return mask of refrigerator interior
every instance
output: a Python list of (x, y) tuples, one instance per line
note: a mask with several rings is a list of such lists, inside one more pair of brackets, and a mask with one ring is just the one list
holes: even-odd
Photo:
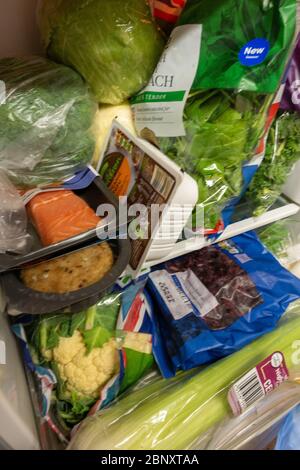
[[(40, 442), (37, 432), (31, 397), (28, 389), (33, 384), (28, 384), (19, 349), (4, 313), (5, 309), (3, 296), (0, 291), (0, 339), (5, 345), (5, 360), (0, 361), (0, 449), (40, 449)], [(0, 58), (15, 55), (43, 54), (35, 19), (35, 9), (39, 0), (1, 0), (0, 31)], [(270, 214), (258, 221), (248, 219), (240, 225), (232, 227), (223, 238), (228, 238), (236, 234), (297, 213), (299, 207), (291, 202), (282, 200), (275, 215)], [(197, 249), (201, 246), (190, 247), (186, 242), (179, 252), (175, 250), (173, 256)], [(254, 443), (249, 447), (253, 448)], [(150, 262), (147, 267), (151, 266)]]

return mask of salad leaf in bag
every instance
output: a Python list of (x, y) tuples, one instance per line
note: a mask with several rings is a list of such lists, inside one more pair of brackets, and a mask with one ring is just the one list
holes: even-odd
[(96, 109), (96, 105), (90, 96), (88, 90), (81, 77), (70, 68), (56, 64), (40, 57), (14, 58), (0, 59), (0, 79), (5, 85), (5, 98), (0, 106), (0, 168), (5, 169), (15, 184), (20, 187), (31, 187), (59, 182), (71, 176), (92, 160), (94, 148), (94, 140), (90, 131)]
[(144, 0), (85, 0), (41, 0), (38, 12), (40, 29), (45, 47), (50, 58), (70, 66), (77, 70), (90, 86), (98, 102), (106, 104), (120, 104), (137, 92), (146, 84), (158, 61), (164, 45), (164, 40), (152, 18), (148, 2)]
[(158, 363), (163, 374), (167, 377), (175, 373), (177, 369), (189, 369), (215, 360), (221, 357), (231, 354), (258, 337), (275, 328), (278, 321), (292, 302), (300, 297), (300, 281), (285, 269), (280, 264), (266, 249), (261, 243), (255, 233), (250, 232), (245, 234), (164, 263), (151, 273), (147, 285), (153, 302), (160, 333), (166, 346), (167, 354), (172, 363), (172, 367), (168, 369), (165, 362)]
[(198, 181), (199, 189), (198, 211), (194, 216), (193, 227), (200, 230), (201, 217), (197, 220), (198, 212), (204, 212), (204, 227), (206, 235), (212, 235), (221, 231), (230, 221), (230, 211), (245, 190), (258, 166), (258, 159), (254, 157), (260, 141), (266, 134), (277, 110), (275, 96), (294, 45), (296, 34), (297, 0), (272, 1), (254, 0), (225, 0), (213, 2), (209, 0), (188, 0), (158, 66), (147, 86), (132, 101), (136, 126), (141, 135), (146, 135), (145, 131), (154, 133), (161, 150)]

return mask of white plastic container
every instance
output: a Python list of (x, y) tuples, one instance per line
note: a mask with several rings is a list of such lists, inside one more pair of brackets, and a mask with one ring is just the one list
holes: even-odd
[[(130, 200), (152, 208), (155, 204), (165, 206), (160, 219), (151, 224), (152, 228), (152, 237), (146, 242), (133, 241), (132, 248), (134, 254), (127, 272), (135, 277), (139, 275), (141, 269), (146, 260), (159, 262), (163, 258), (171, 253), (184, 228), (185, 227), (198, 200), (198, 186), (195, 180), (158, 149), (147, 141), (135, 136), (116, 120), (114, 120), (103, 152), (99, 160), (98, 170), (112, 191), (118, 196), (126, 194)], [(137, 262), (136, 255), (137, 251), (139, 253)], [(143, 244), (142, 250), (138, 244)], [(126, 173), (126, 178), (122, 176)], [(149, 195), (149, 200), (145, 195)]]

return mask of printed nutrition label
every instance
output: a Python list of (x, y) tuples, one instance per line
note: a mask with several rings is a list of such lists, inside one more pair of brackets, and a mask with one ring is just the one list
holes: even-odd
[[(171, 137), (184, 136), (185, 132), (183, 120), (183, 112), (190, 90), (192, 86), (199, 62), (202, 31), (202, 25), (186, 25), (177, 27), (173, 30), (168, 44), (153, 75), (145, 89), (140, 92), (132, 101), (136, 128), (140, 132), (144, 129), (150, 129), (158, 137)], [(185, 53), (189, 50), (189, 54)]]

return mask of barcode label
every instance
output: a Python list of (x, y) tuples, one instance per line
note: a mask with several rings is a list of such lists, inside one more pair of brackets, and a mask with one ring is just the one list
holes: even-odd
[(230, 391), (231, 396), (234, 398), (235, 404), (235, 412), (237, 404), (239, 407), (239, 413), (244, 411), (256, 402), (264, 397), (265, 393), (264, 388), (260, 380), (256, 367), (246, 374), (243, 378), (236, 382)]
[(151, 181), (152, 186), (162, 197), (167, 199), (169, 196), (174, 184), (174, 182), (173, 178), (168, 175), (165, 171), (158, 166), (156, 164)]
[(234, 384), (230, 389), (228, 395), (228, 400), (234, 414), (239, 415), (252, 405), (266, 396), (288, 379), (289, 375), (284, 356), (280, 351), (276, 351), (259, 363), (256, 367), (252, 369)]

